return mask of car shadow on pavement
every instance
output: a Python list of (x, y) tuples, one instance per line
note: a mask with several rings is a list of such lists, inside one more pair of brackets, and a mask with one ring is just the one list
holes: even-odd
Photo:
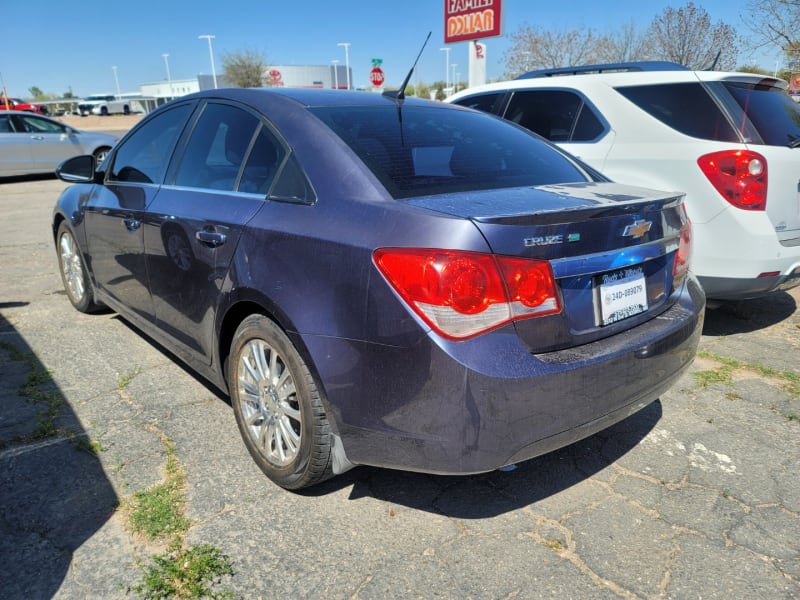
[(92, 445), (75, 414), (45, 368), (21, 336), (6, 319), (0, 318), (0, 467), (0, 596), (7, 598), (50, 598), (59, 590), (69, 569), (75, 550), (98, 531), (114, 512), (118, 498), (97, 457), (91, 450)]
[(599, 433), (548, 454), (520, 463), (511, 469), (470, 476), (442, 476), (367, 467), (359, 467), (301, 493), (312, 496), (322, 496), (352, 485), (350, 499), (354, 500), (364, 497), (372, 497), (393, 505), (422, 510), (453, 518), (468, 519), (489, 518), (514, 511), (546, 499), (596, 475), (614, 463), (639, 444), (661, 419), (662, 407), (659, 399), (637, 413)]
[(746, 333), (767, 328), (788, 318), (797, 310), (797, 304), (795, 298), (787, 292), (778, 292), (764, 297), (750, 300), (722, 302), (717, 306), (706, 310), (703, 335), (712, 336), (723, 336), (741, 333)]

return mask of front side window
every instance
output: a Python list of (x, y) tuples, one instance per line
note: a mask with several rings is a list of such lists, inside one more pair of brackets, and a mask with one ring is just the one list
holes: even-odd
[(32, 133), (55, 133), (60, 134), (66, 132), (66, 127), (58, 123), (49, 120), (27, 115), (22, 115), (21, 120), (26, 131)]
[(740, 136), (700, 82), (657, 84), (616, 88), (616, 91), (662, 123), (685, 135), (701, 139), (728, 142), (741, 142)]
[(486, 114), (443, 106), (405, 104), (402, 108), (392, 106), (368, 108), (360, 107), (330, 107), (310, 110), (342, 138), (371, 170), (393, 197), (398, 198), (475, 190), (589, 181), (589, 175), (565, 155), (527, 132)]
[(497, 111), (498, 105), (501, 100), (505, 96), (505, 92), (495, 92), (493, 93), (488, 93), (469, 96), (454, 102), (454, 104), (471, 108), (485, 112), (493, 113)]
[(108, 180), (114, 182), (161, 183), (165, 173), (176, 142), (192, 109), (192, 105), (187, 103), (179, 105), (164, 111), (145, 122), (128, 138), (119, 145), (115, 153)]

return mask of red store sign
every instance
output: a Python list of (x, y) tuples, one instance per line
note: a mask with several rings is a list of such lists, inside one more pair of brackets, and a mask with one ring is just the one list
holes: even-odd
[(445, 0), (445, 43), (452, 43), (500, 35), (501, 11), (502, 0)]

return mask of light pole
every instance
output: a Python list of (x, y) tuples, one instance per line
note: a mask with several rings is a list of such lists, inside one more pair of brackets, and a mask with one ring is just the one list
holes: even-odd
[(456, 69), (457, 65), (458, 64), (455, 63), (451, 64), (451, 65), (453, 77), (452, 76), (453, 92), (454, 94), (457, 90), (457, 86)]
[(173, 94), (171, 82), (171, 78), (168, 60), (169, 54), (166, 53), (161, 55), (164, 59), (166, 69), (166, 73), (168, 82), (170, 100), (173, 96)]
[(343, 46), (345, 50), (345, 60), (346, 72), (347, 86), (347, 90), (351, 89), (350, 77), (349, 56), (349, 46), (351, 45), (348, 41), (343, 43), (338, 43), (337, 46)]
[(449, 78), (449, 73), (450, 69), (449, 65), (449, 61), (450, 47), (440, 48), (440, 51), (444, 51), (446, 54), (446, 67), (445, 74), (446, 72), (445, 87), (446, 89), (450, 87)]
[(116, 88), (116, 93), (117, 99), (119, 99), (121, 94), (120, 89), (117, 72), (117, 66), (112, 66), (112, 69), (114, 76)]
[(335, 59), (331, 61), (333, 66), (334, 76), (334, 88), (338, 90), (339, 89), (338, 78), (338, 65), (339, 61)]
[(211, 67), (214, 89), (218, 89), (217, 80), (215, 69), (213, 53), (212, 44), (212, 39), (216, 39), (214, 35), (200, 35), (197, 39), (207, 39), (208, 41), (210, 59)]

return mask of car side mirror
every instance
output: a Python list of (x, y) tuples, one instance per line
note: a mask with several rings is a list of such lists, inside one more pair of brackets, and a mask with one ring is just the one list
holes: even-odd
[(80, 155), (65, 160), (56, 168), (55, 173), (58, 178), (66, 182), (73, 183), (91, 183), (95, 181), (95, 170), (96, 166), (94, 156), (90, 155)]

